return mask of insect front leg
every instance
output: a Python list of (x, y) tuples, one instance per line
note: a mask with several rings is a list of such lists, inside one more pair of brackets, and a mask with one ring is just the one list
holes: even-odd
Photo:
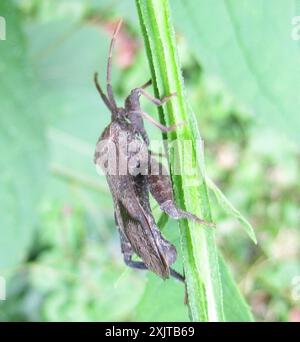
[(171, 93), (170, 95), (164, 96), (164, 97), (160, 99), (155, 97), (144, 90), (144, 88), (137, 88), (136, 90), (140, 92), (142, 94), (149, 100), (153, 103), (158, 106), (160, 106), (162, 105), (171, 99), (172, 97), (178, 95), (175, 93)]
[(134, 98), (137, 94), (138, 96), (141, 94), (143, 95), (149, 100), (156, 105), (159, 106), (163, 105), (165, 103), (171, 99), (172, 97), (177, 95), (175, 92), (163, 97), (164, 98), (157, 98), (154, 96), (145, 91), (145, 88), (151, 85), (152, 84), (152, 80), (150, 80), (147, 82), (142, 86), (138, 88), (136, 88), (131, 91), (131, 96)]
[[(215, 226), (212, 222), (208, 222), (189, 212), (183, 210), (177, 207), (174, 200), (172, 187), (170, 178), (164, 166), (154, 158), (151, 158), (150, 172), (148, 176), (148, 180), (151, 194), (155, 199), (160, 206), (161, 209), (165, 212), (171, 217), (175, 219), (179, 219), (183, 218), (193, 220), (201, 224), (205, 224), (207, 226)], [(152, 174), (154, 169), (156, 174)]]
[(142, 116), (144, 118), (150, 122), (158, 128), (163, 132), (165, 132), (165, 133), (174, 131), (179, 127), (185, 124), (185, 122), (183, 122), (169, 126), (165, 126), (151, 116), (145, 112), (138, 110), (139, 111), (133, 110), (129, 112), (129, 114), (138, 115)]

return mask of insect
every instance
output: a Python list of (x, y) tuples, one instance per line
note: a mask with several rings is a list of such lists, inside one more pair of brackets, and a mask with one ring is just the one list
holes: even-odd
[[(121, 25), (121, 20), (115, 30), (110, 44), (106, 76), (106, 84), (107, 96), (99, 84), (97, 72), (94, 76), (95, 85), (103, 101), (111, 113), (111, 122), (104, 130), (97, 142), (94, 158), (94, 163), (104, 169), (114, 204), (114, 210), (115, 222), (120, 234), (121, 245), (124, 261), (129, 267), (140, 269), (148, 269), (164, 279), (172, 276), (179, 280), (184, 281), (183, 276), (171, 268), (177, 257), (176, 247), (164, 238), (156, 224), (149, 202), (149, 194), (150, 192), (163, 211), (173, 218), (178, 219), (182, 218), (191, 219), (201, 223), (208, 223), (192, 214), (176, 207), (173, 196), (171, 181), (169, 176), (161, 163), (156, 160), (149, 149), (149, 138), (144, 127), (143, 118), (148, 120), (164, 132), (171, 132), (176, 126), (167, 127), (156, 121), (149, 115), (141, 110), (139, 99), (142, 94), (155, 104), (159, 106), (170, 100), (174, 94), (158, 99), (147, 93), (144, 89), (151, 84), (150, 80), (141, 87), (133, 89), (125, 101), (124, 107), (117, 107), (110, 81), (112, 58), (112, 54), (116, 38)], [(128, 147), (134, 143), (139, 146), (138, 151), (146, 151), (146, 153), (138, 153)], [(111, 160), (115, 161), (114, 168), (107, 167)], [(143, 164), (148, 172), (143, 173), (139, 167)], [(121, 160), (125, 165), (125, 172), (120, 169)], [(135, 253), (142, 261), (132, 260)], [(152, 173), (154, 169), (160, 169), (160, 173)], [(130, 172), (128, 165), (133, 165)]]

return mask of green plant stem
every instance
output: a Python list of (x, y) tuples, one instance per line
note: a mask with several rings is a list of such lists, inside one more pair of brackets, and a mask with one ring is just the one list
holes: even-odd
[[(177, 95), (163, 107), (159, 109), (161, 123), (169, 125), (185, 122), (186, 124), (179, 127), (175, 132), (169, 133), (167, 137), (169, 149), (170, 169), (173, 183), (174, 193), (178, 206), (185, 208), (208, 221), (212, 220), (211, 211), (205, 179), (203, 151), (201, 140), (194, 114), (188, 105), (184, 93), (184, 85), (177, 55), (174, 30), (171, 19), (168, 0), (136, 0), (137, 7), (154, 85), (154, 90), (158, 98), (176, 91)], [(181, 241), (184, 265), (191, 317), (193, 321), (224, 321), (224, 316), (222, 287), (219, 269), (218, 253), (215, 242), (215, 229), (186, 220), (180, 220)], [(194, 163), (197, 172), (192, 175), (182, 173), (186, 162), (189, 157)], [(189, 155), (182, 149), (185, 141), (191, 142), (191, 147)], [(181, 173), (177, 174), (178, 166)]]

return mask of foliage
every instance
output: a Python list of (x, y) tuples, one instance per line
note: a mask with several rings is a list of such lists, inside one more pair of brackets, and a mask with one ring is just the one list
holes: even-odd
[[(183, 82), (176, 50), (176, 44), (170, 16), (168, 1), (136, 1), (139, 14), (149, 61), (157, 96), (161, 97), (165, 94), (176, 92), (176, 97), (165, 106), (166, 110), (160, 109), (161, 121), (170, 125), (180, 122), (187, 122), (186, 126), (177, 129), (175, 133), (168, 135), (169, 145), (174, 146), (175, 140), (178, 153), (176, 157), (181, 163), (181, 170), (186, 170), (183, 165), (190, 165), (188, 159), (197, 160), (195, 168), (197, 172), (191, 175), (183, 171), (180, 177), (173, 171), (176, 167), (173, 156), (176, 153), (169, 148), (171, 164), (171, 174), (173, 181), (176, 199), (181, 207), (185, 206), (193, 212), (209, 221), (212, 219), (207, 187), (201, 136), (195, 124), (196, 119), (184, 96)], [(225, 306), (232, 310), (237, 309), (239, 319), (251, 320), (251, 315), (230, 278), (224, 262), (220, 266), (215, 241), (214, 231), (207, 227), (196, 226), (193, 222), (182, 220), (180, 224), (182, 248), (189, 304), (192, 319), (196, 321), (229, 321), (232, 317), (225, 317)], [(187, 156), (187, 152), (182, 149), (183, 142), (193, 142), (191, 156)], [(223, 287), (232, 287), (231, 298), (224, 297), (228, 292), (223, 292)], [(225, 201), (221, 191), (212, 187), (219, 196)], [(250, 224), (248, 224), (249, 230), (253, 232)]]

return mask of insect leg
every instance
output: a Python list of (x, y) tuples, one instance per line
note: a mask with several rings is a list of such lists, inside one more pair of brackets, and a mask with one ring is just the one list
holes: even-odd
[(174, 278), (184, 283), (185, 283), (185, 277), (176, 271), (174, 269), (170, 268), (170, 275)]
[(132, 90), (131, 94), (142, 94), (149, 100), (156, 105), (159, 106), (163, 105), (165, 103), (171, 99), (172, 97), (178, 95), (174, 92), (167, 96), (162, 97), (164, 98), (159, 99), (145, 91), (145, 87), (146, 88), (152, 84), (152, 80), (151, 79), (139, 88), (134, 88), (136, 89)]
[(136, 89), (142, 94), (149, 100), (156, 105), (159, 106), (163, 105), (165, 103), (171, 99), (172, 97), (178, 95), (175, 93), (171, 93), (171, 94), (160, 99), (155, 97), (144, 90), (144, 86)]
[(144, 269), (144, 270), (148, 269), (146, 265), (142, 262), (136, 261), (131, 260), (134, 253), (129, 241), (128, 240), (122, 231), (120, 230), (121, 249), (123, 256), (124, 261), (126, 265), (132, 268), (140, 269)]
[(133, 261), (132, 258), (134, 252), (131, 245), (129, 241), (122, 230), (120, 229), (117, 218), (116, 212), (114, 213), (115, 221), (116, 225), (119, 231), (121, 246), (121, 251), (123, 255), (123, 258), (126, 265), (132, 268), (140, 269), (144, 269), (144, 270), (148, 269), (144, 263), (143, 262)]
[[(132, 260), (132, 256), (129, 258), (127, 260), (124, 254), (124, 261), (127, 266), (131, 268), (143, 270), (148, 270), (147, 266), (142, 262), (138, 261), (134, 261)], [(185, 277), (173, 269), (171, 267), (170, 269), (170, 275), (174, 278), (184, 283), (185, 281)]]
[(163, 125), (159, 122), (157, 121), (151, 116), (145, 112), (141, 111), (131, 111), (128, 113), (134, 114), (138, 114), (140, 115), (153, 124), (157, 127), (162, 131), (164, 132), (168, 132), (175, 131), (177, 127), (181, 126), (185, 124), (184, 122), (178, 124), (174, 124), (174, 125), (168, 127)]
[[(152, 195), (159, 204), (161, 209), (174, 219), (178, 219), (182, 218), (189, 219), (193, 220), (201, 224), (205, 224), (207, 226), (214, 226), (214, 224), (206, 221), (189, 212), (183, 210), (177, 207), (174, 200), (171, 182), (171, 180), (164, 166), (154, 158), (151, 158), (150, 173), (148, 176), (150, 191)], [(152, 174), (152, 169), (159, 170), (159, 174)]]
[[(129, 267), (135, 269), (144, 270), (148, 270), (148, 269), (144, 262), (132, 260), (133, 255), (134, 253), (130, 244), (130, 243), (124, 234), (121, 230), (119, 230), (120, 234), (121, 246), (121, 250), (123, 255), (124, 263)], [(184, 283), (185, 282), (185, 278), (181, 274), (174, 270), (174, 269), (170, 268), (170, 275), (176, 279)]]

